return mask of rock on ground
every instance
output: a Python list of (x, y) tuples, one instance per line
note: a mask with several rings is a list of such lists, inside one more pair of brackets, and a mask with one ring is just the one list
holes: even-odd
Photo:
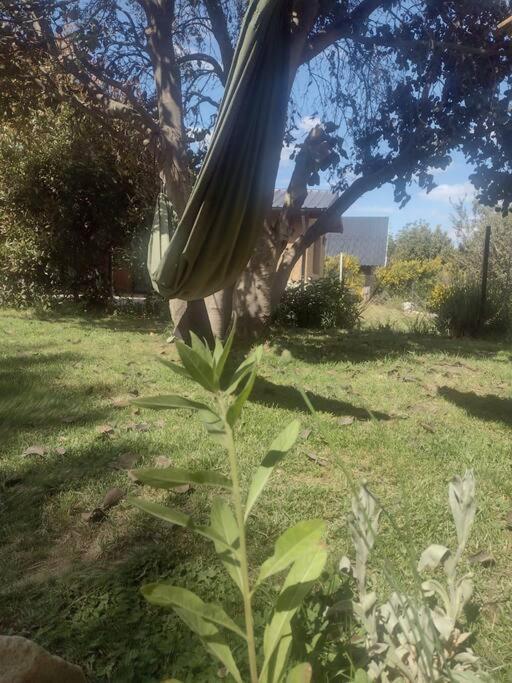
[(25, 638), (18, 636), (0, 636), (0, 683), (86, 683), (86, 679), (80, 667), (69, 663), (57, 656), (52, 655), (35, 643)]

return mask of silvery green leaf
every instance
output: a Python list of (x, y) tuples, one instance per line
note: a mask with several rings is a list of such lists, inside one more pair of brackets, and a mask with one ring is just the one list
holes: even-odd
[(444, 561), (450, 552), (448, 548), (444, 546), (436, 544), (432, 544), (425, 550), (423, 552), (418, 563), (417, 570), (420, 572), (426, 569), (436, 569), (440, 563)]
[(441, 610), (438, 608), (434, 608), (436, 609), (431, 610), (431, 617), (434, 624), (439, 633), (445, 641), (449, 640), (455, 626), (455, 621), (448, 616)]
[(455, 476), (449, 486), (449, 501), (456, 528), (459, 546), (464, 547), (467, 541), (474, 519), (476, 511), (475, 488), (475, 480), (472, 470), (467, 470), (463, 477)]
[(465, 606), (472, 597), (474, 585), (471, 575), (466, 575), (458, 581), (455, 592), (454, 599), (454, 614), (451, 614), (456, 621), (459, 618)]

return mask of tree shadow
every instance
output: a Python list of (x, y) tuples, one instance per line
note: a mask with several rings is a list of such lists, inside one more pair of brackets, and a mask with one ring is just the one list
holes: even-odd
[(410, 354), (423, 355), (437, 353), (466, 358), (486, 358), (495, 356), (498, 351), (510, 349), (510, 344), (495, 341), (467, 339), (452, 339), (435, 335), (421, 335), (405, 332), (374, 329), (345, 332), (339, 331), (286, 330), (274, 330), (267, 338), (278, 353), (286, 349), (296, 358), (311, 364), (345, 361), (357, 364), (384, 358), (395, 358)]
[[(298, 389), (291, 386), (275, 384), (261, 377), (258, 377), (249, 401), (270, 407), (277, 407), (293, 411), (299, 411), (305, 413), (310, 413)], [(390, 415), (379, 411), (371, 411), (340, 400), (326, 397), (307, 391), (307, 395), (315, 409), (320, 412), (330, 413), (336, 416), (351, 416), (359, 420), (368, 420), (372, 418), (380, 420), (388, 420), (392, 419)]]
[(462, 392), (447, 386), (443, 386), (438, 389), (438, 394), (448, 401), (461, 408), (471, 415), (487, 421), (501, 422), (507, 426), (512, 428), (512, 399), (502, 398), (491, 394), (479, 395), (473, 392)]

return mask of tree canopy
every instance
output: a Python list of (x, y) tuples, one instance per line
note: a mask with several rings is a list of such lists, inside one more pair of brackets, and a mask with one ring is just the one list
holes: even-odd
[(390, 238), (388, 246), (388, 258), (393, 261), (402, 260), (431, 260), (439, 257), (444, 261), (453, 254), (454, 248), (453, 242), (447, 232), (443, 231), (439, 225), (433, 230), (427, 222), (422, 220), (406, 224), (397, 234), (394, 238)]

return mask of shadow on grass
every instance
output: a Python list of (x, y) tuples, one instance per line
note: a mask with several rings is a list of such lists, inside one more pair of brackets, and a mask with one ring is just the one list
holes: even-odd
[(501, 422), (507, 426), (512, 428), (512, 399), (503, 398), (490, 394), (482, 395), (478, 395), (473, 392), (462, 392), (446, 386), (438, 388), (438, 394), (451, 403), (464, 410), (468, 414), (487, 421)]
[(59, 381), (66, 376), (66, 366), (81, 361), (81, 356), (75, 353), (65, 352), (50, 353), (41, 351), (37, 353), (20, 353), (0, 359), (0, 433), (3, 449), (8, 446), (10, 440), (16, 438), (18, 430), (51, 432), (57, 425), (65, 426), (66, 422), (89, 423), (99, 417), (99, 411), (89, 410), (85, 408), (91, 395), (105, 389), (103, 385), (85, 385), (76, 390)]
[(501, 349), (510, 350), (510, 343), (468, 339), (451, 339), (434, 335), (417, 335), (397, 331), (365, 330), (348, 332), (338, 331), (297, 330), (274, 330), (268, 339), (278, 352), (288, 349), (295, 358), (313, 364), (344, 361), (358, 364), (387, 357), (395, 358), (406, 355), (419, 355), (437, 353), (466, 358), (481, 358), (494, 357)]
[[(263, 378), (258, 377), (249, 401), (271, 407), (277, 407), (293, 411), (310, 413), (298, 389), (291, 386), (275, 384)], [(326, 397), (307, 391), (308, 396), (316, 410), (320, 412), (330, 413), (336, 416), (351, 416), (359, 420), (367, 420), (373, 418), (380, 420), (389, 420), (392, 416), (379, 411), (371, 411), (340, 400)]]

